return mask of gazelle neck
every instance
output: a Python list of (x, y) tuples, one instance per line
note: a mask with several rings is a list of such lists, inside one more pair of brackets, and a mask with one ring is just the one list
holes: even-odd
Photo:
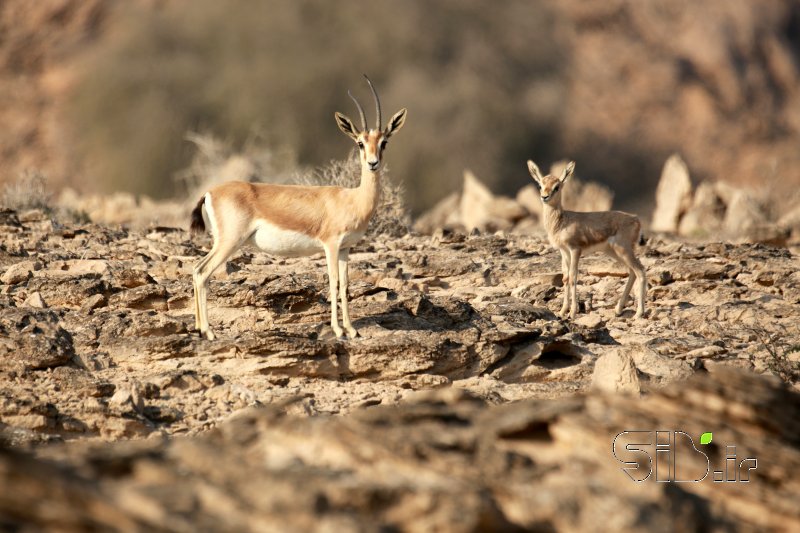
[(374, 171), (369, 169), (369, 168), (366, 164), (362, 164), (361, 169), (361, 174), (360, 183), (358, 188), (359, 195), (363, 197), (367, 200), (371, 200), (376, 206), (378, 202), (380, 194), (380, 177), (381, 179), (380, 169)]
[(559, 226), (563, 215), (563, 210), (561, 205), (560, 198), (551, 203), (547, 203), (543, 202), (543, 211), (542, 211), (544, 226), (549, 230), (553, 229)]

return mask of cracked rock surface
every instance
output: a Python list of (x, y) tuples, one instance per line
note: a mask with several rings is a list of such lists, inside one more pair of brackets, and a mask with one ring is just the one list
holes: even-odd
[[(335, 527), (345, 530), (377, 530), (380, 524), (405, 530), (584, 529), (609, 508), (621, 509), (612, 528), (692, 526), (734, 511), (735, 520), (761, 529), (797, 519), (796, 482), (782, 473), (798, 466), (798, 416), (800, 265), (796, 249), (755, 244), (685, 243), (654, 237), (639, 251), (650, 283), (647, 319), (634, 319), (631, 307), (619, 318), (613, 309), (625, 279), (621, 269), (600, 255), (583, 258), (579, 283), (582, 314), (573, 322), (554, 315), (561, 303), (560, 257), (540, 235), (446, 233), (362, 243), (351, 254), (350, 310), (362, 338), (341, 341), (331, 333), (324, 258), (276, 259), (246, 248), (212, 279), (209, 292), (210, 321), (218, 340), (208, 342), (195, 333), (190, 270), (210, 244), (177, 228), (157, 227), (139, 231), (88, 224), (62, 224), (35, 210), (0, 217), (0, 487), (0, 525), (28, 523), (75, 530), (118, 524), (121, 528), (277, 530)], [(730, 488), (731, 497), (744, 504), (724, 512), (723, 492), (712, 482), (691, 487), (636, 484), (626, 478), (608, 449), (619, 430), (672, 427), (697, 435), (706, 430), (763, 459), (757, 472), (762, 484)], [(61, 505), (52, 513), (37, 512), (35, 493)], [(779, 455), (781, 467), (767, 468), (768, 449)]]
[[(0, 447), (0, 524), (75, 531), (92, 529), (195, 531), (200, 530), (275, 531), (481, 531), (704, 530), (712, 523), (725, 530), (796, 530), (800, 525), (797, 470), (800, 465), (800, 396), (778, 381), (738, 370), (724, 369), (709, 376), (695, 376), (684, 384), (672, 384), (635, 402), (628, 396), (600, 394), (492, 405), (456, 387), (416, 393), (398, 405), (355, 410), (350, 416), (304, 416), (288, 414), (290, 402), (246, 409), (202, 435), (171, 439), (149, 439), (106, 444), (77, 442), (39, 448), (38, 457)], [(674, 428), (696, 436), (713, 427), (713, 443), (702, 447), (709, 456), (680, 455), (681, 472), (723, 468), (726, 445), (735, 443), (738, 459), (753, 458), (760, 462), (744, 482), (716, 483), (709, 478), (696, 483), (634, 482), (609, 451), (616, 434), (634, 428)]]
[[(178, 229), (161, 227), (139, 232), (93, 225), (63, 226), (37, 211), (19, 215), (24, 222), (6, 226), (0, 254), (2, 272), (28, 272), (0, 284), (0, 419), (20, 442), (58, 439), (139, 437), (153, 433), (190, 434), (209, 429), (244, 407), (303, 397), (289, 409), (296, 414), (345, 414), (365, 406), (398, 404), (412, 391), (453, 386), (496, 404), (524, 399), (565, 397), (588, 390), (598, 357), (622, 351), (632, 359), (641, 387), (656, 387), (729, 366), (776, 375), (797, 389), (798, 308), (800, 301), (800, 261), (791, 250), (756, 244), (687, 244), (653, 238), (640, 252), (649, 277), (649, 318), (634, 319), (631, 307), (619, 318), (612, 313), (624, 272), (600, 254), (582, 260), (579, 291), (583, 311), (574, 322), (555, 316), (562, 300), (559, 256), (540, 236), (466, 235), (448, 232), (361, 244), (351, 255), (350, 310), (362, 338), (338, 340), (330, 330), (324, 258), (276, 259), (246, 248), (211, 280), (209, 296), (210, 321), (219, 339), (206, 341), (195, 333), (190, 270), (209, 244)], [(139, 398), (135, 403), (110, 401), (121, 391)]]

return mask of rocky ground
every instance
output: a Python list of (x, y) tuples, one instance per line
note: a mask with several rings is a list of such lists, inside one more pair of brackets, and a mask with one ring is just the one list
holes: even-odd
[[(584, 311), (575, 322), (555, 317), (561, 302), (560, 258), (540, 235), (440, 232), (361, 244), (351, 255), (351, 313), (362, 338), (337, 340), (330, 329), (323, 257), (279, 260), (247, 249), (210, 283), (210, 320), (219, 338), (208, 342), (195, 334), (190, 271), (209, 243), (178, 228), (154, 227), (140, 231), (89, 224), (62, 223), (41, 211), (0, 211), (0, 429), (6, 448), (0, 461), (0, 478), (27, 482), (30, 491), (59, 472), (51, 496), (87, 490), (73, 516), (75, 530), (88, 523), (191, 530), (194, 518), (208, 528), (234, 519), (235, 529), (257, 529), (265, 523), (302, 530), (317, 517), (320, 525), (367, 531), (386, 523), (407, 530), (533, 527), (581, 528), (605, 505), (620, 509), (620, 526), (694, 524), (729, 512), (710, 487), (688, 494), (654, 486), (631, 493), (607, 449), (620, 420), (637, 427), (640, 415), (656, 426), (686, 419), (692, 430), (716, 419), (742, 447), (765, 456), (777, 448), (788, 463), (770, 467), (771, 483), (723, 493), (745, 503), (735, 517), (765, 528), (781, 517), (798, 521), (797, 508), (781, 500), (799, 489), (779, 469), (800, 463), (796, 428), (800, 385), (800, 261), (797, 248), (713, 242), (689, 244), (654, 235), (640, 251), (650, 279), (649, 318), (615, 317), (612, 309), (624, 280), (620, 269), (600, 255), (583, 259), (579, 291)], [(10, 514), (27, 492), (0, 493), (0, 524), (34, 517)], [(573, 493), (567, 481), (597, 469), (619, 475)], [(600, 357), (627, 365), (627, 383), (594, 369)], [(590, 391), (593, 379), (603, 389), (643, 390), (644, 400)], [(742, 404), (730, 412), (717, 400), (703, 400), (703, 389)], [(212, 466), (233, 454), (243, 461), (215, 472)], [(577, 502), (612, 490), (587, 511)], [(189, 492), (168, 494), (176, 481), (186, 481)], [(654, 501), (665, 501), (676, 514), (652, 508)], [(281, 522), (270, 522), (283, 506), (290, 510)], [(276, 485), (266, 492), (247, 490), (255, 485)], [(593, 442), (595, 452), (581, 451), (583, 442)], [(103, 441), (135, 440), (111, 447)], [(767, 506), (776, 513), (759, 518)]]
[[(137, 440), (104, 445), (45, 447), (37, 460), (13, 450), (0, 450), (0, 479), (6, 488), (13, 482), (15, 489), (0, 491), (0, 524), (78, 531), (97, 529), (192, 531), (203, 530), (250, 531), (639, 531), (796, 530), (800, 526), (797, 469), (800, 464), (800, 397), (771, 380), (727, 369), (652, 393), (640, 401), (617, 395), (523, 401), (494, 407), (454, 387), (413, 394), (401, 405), (361, 409), (346, 417), (302, 417), (285, 415), (285, 405), (247, 409), (210, 431), (193, 438)], [(736, 445), (737, 459), (752, 458), (759, 461), (748, 482), (637, 483), (627, 478), (609, 451), (615, 435), (626, 428), (676, 428), (695, 435), (714, 427), (714, 440), (704, 447), (713, 469), (723, 468), (725, 445)], [(710, 468), (700, 455), (679, 455), (676, 460), (685, 471)]]

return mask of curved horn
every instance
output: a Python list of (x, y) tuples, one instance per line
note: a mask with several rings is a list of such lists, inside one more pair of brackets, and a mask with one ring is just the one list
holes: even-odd
[(367, 125), (365, 113), (362, 107), (357, 100), (351, 93), (348, 89), (348, 95), (354, 102), (358, 110), (360, 116), (362, 132), (367, 130)]
[(369, 79), (365, 73), (364, 76), (371, 90), (375, 100), (377, 117), (376, 122), (376, 130), (380, 131), (382, 127), (381, 107), (379, 98), (377, 93), (370, 79)]

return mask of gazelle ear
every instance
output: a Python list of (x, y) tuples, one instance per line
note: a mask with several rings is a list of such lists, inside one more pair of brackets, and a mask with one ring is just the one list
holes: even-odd
[(388, 138), (395, 133), (404, 125), (407, 113), (407, 109), (403, 108), (394, 115), (391, 118), (388, 123), (384, 132), (384, 136)]
[(338, 126), (341, 131), (354, 140), (357, 140), (358, 134), (360, 133), (348, 117), (338, 112), (335, 112), (335, 119)]
[(541, 186), (542, 178), (541, 172), (536, 164), (531, 160), (527, 160), (527, 164), (529, 172), (534, 180)]
[(568, 178), (572, 176), (575, 168), (575, 161), (569, 161), (562, 172), (562, 176), (560, 178), (560, 182), (565, 182)]

